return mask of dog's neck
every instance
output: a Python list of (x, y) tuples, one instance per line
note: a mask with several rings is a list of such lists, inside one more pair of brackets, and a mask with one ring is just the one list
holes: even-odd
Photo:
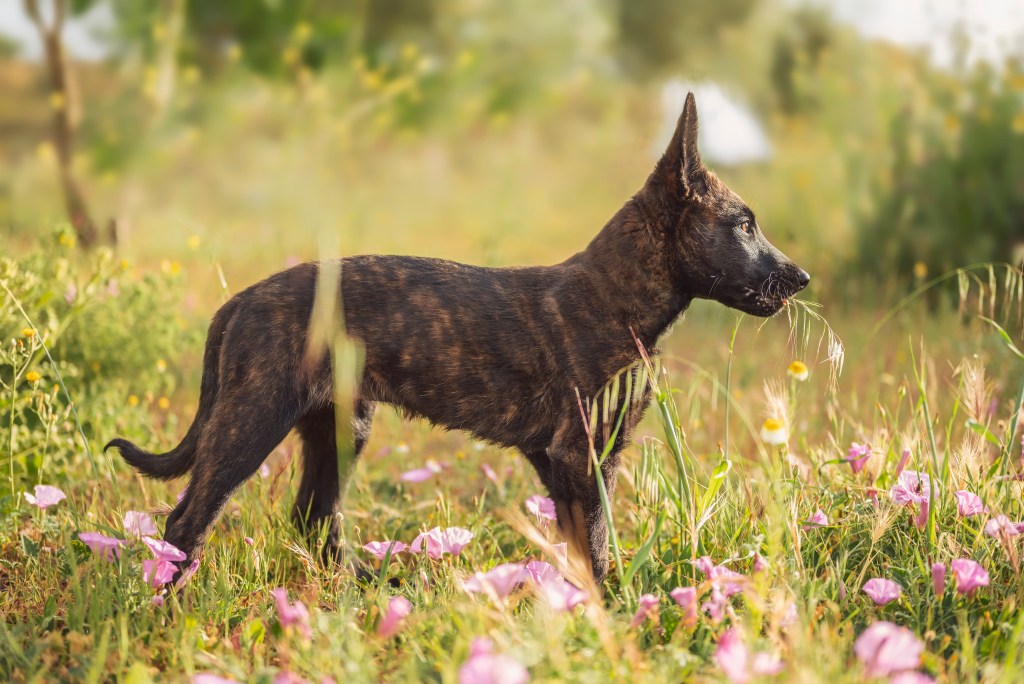
[(660, 218), (649, 214), (648, 206), (642, 199), (643, 192), (626, 203), (582, 252), (574, 257), (588, 272), (594, 293), (601, 299), (600, 306), (617, 321), (626, 322), (646, 348), (653, 348), (660, 337), (688, 306), (693, 299), (693, 295), (681, 289), (678, 282), (669, 271), (661, 247), (652, 235), (657, 226), (651, 224)]

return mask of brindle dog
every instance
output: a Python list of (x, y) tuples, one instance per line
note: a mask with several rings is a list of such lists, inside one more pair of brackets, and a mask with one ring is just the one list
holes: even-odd
[[(360, 256), (341, 259), (340, 282), (346, 331), (365, 345), (365, 364), (354, 405), (355, 451), (366, 445), (375, 404), (380, 401), (449, 429), (463, 429), (486, 441), (520, 450), (531, 462), (556, 505), (559, 528), (574, 549), (590, 560), (594, 577), (600, 581), (608, 571), (607, 529), (577, 395), (593, 399), (616, 373), (641, 357), (638, 342), (649, 350), (695, 298), (710, 298), (754, 316), (771, 316), (809, 282), (809, 276), (766, 240), (748, 206), (702, 164), (697, 148), (698, 114), (690, 93), (669, 146), (642, 188), (619, 210), (583, 251), (552, 267), (484, 268), (435, 259), (397, 256)], [(165, 538), (193, 559), (199, 554), (212, 523), (236, 488), (252, 476), (275, 446), (295, 427), (303, 442), (303, 472), (294, 508), (296, 521), (308, 530), (330, 524), (330, 543), (337, 545), (336, 512), (340, 499), (332, 373), (326, 353), (310, 368), (303, 364), (318, 279), (318, 263), (307, 263), (278, 273), (232, 297), (214, 316), (206, 345), (198, 412), (180, 445), (164, 455), (151, 454), (120, 438), (110, 442), (132, 466), (149, 476), (165, 479), (192, 473), (187, 493), (168, 518)], [(614, 489), (620, 450), (642, 415), (647, 396), (636, 410), (629, 412), (599, 473), (609, 491)], [(598, 428), (596, 449), (603, 449)]]

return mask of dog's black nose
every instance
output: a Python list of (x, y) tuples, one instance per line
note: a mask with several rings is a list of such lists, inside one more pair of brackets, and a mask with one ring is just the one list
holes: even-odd
[(808, 285), (810, 281), (810, 275), (805, 271), (799, 268), (797, 275), (797, 279), (800, 289), (804, 289)]

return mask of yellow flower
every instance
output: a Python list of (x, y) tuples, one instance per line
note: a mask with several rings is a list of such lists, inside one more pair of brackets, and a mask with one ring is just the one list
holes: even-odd
[(789, 438), (788, 430), (784, 421), (774, 418), (769, 418), (764, 421), (760, 434), (761, 439), (766, 443), (770, 445), (782, 445), (787, 443)]
[(379, 72), (371, 70), (363, 74), (362, 79), (362, 85), (368, 90), (378, 90), (382, 85), (383, 81)]
[(800, 381), (806, 381), (809, 376), (809, 370), (806, 364), (799, 360), (795, 360), (788, 366), (787, 373), (790, 377)]
[(470, 67), (475, 62), (475, 56), (471, 51), (463, 49), (458, 55), (456, 62), (457, 67), (461, 69)]
[(36, 331), (32, 328), (25, 328), (21, 331), (23, 336), (27, 338), (31, 338), (36, 335)]
[(198, 250), (201, 245), (201, 237), (196, 234), (190, 236), (187, 240), (187, 246), (193, 251)]
[(139, 399), (138, 395), (130, 394), (127, 400), (130, 407), (136, 407), (139, 403)]
[(34, 371), (30, 371), (25, 374), (25, 378), (28, 382), (33, 383), (39, 381), (41, 377), (40, 373)]
[(71, 233), (62, 233), (58, 239), (59, 244), (68, 248), (71, 249), (75, 247), (77, 243), (77, 240), (75, 235)]
[(158, 400), (158, 405), (161, 410), (167, 410), (170, 406), (170, 402), (168, 398), (162, 395)]
[(913, 271), (915, 278), (922, 280), (927, 277), (928, 273), (928, 269), (927, 264), (922, 261), (919, 261), (914, 264)]
[(49, 98), (50, 105), (56, 112), (64, 109), (66, 103), (66, 99), (63, 93), (57, 92), (52, 92)]
[(161, 358), (156, 361), (156, 368), (159, 373), (164, 373), (167, 369), (167, 364), (165, 360)]

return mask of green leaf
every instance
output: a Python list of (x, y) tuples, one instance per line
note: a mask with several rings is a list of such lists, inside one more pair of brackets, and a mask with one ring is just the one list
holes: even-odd
[(979, 315), (980, 319), (987, 322), (995, 328), (1011, 352), (1024, 361), (1024, 353), (1016, 347), (1007, 331), (992, 319)]
[(647, 562), (655, 542), (659, 536), (660, 528), (664, 518), (664, 512), (660, 511), (655, 522), (655, 529), (649, 537), (641, 546), (631, 560), (624, 575), (623, 582), (628, 585), (632, 580), (636, 574)]
[(970, 419), (965, 422), (967, 427), (976, 433), (984, 437), (986, 441), (1001, 448), (1003, 445), (991, 432), (986, 426), (979, 423), (972, 419)]

